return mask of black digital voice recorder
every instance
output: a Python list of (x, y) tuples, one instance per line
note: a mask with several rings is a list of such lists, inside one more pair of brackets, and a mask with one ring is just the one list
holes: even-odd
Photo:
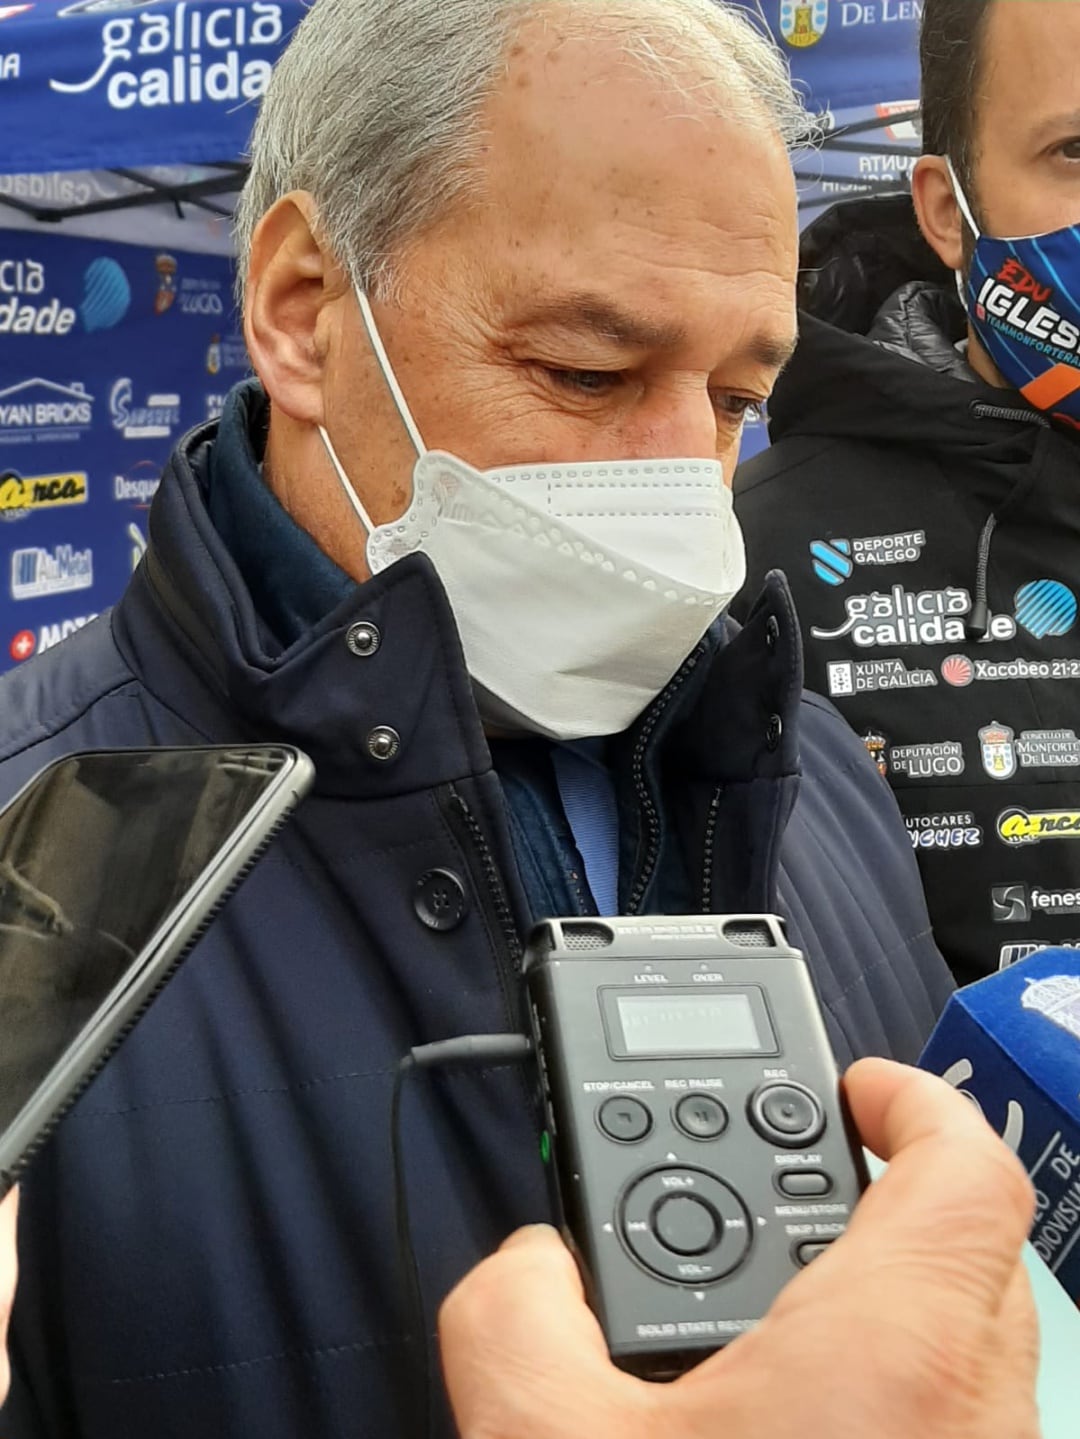
[(658, 1379), (676, 1376), (760, 1321), (782, 1287), (844, 1230), (867, 1180), (862, 1152), (843, 1108), (836, 1066), (805, 960), (786, 940), (781, 919), (769, 915), (547, 920), (533, 929), (525, 970), (554, 1171), (567, 1239), (583, 1269), (587, 1291), (615, 1362), (636, 1375)]

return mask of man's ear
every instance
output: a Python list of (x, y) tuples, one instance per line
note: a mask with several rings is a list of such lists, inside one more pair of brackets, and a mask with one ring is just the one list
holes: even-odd
[(955, 271), (962, 270), (964, 263), (963, 228), (964, 222), (955, 194), (945, 157), (922, 155), (917, 162), (912, 175), (912, 195), (920, 229), (928, 243), (947, 267)]
[(343, 271), (318, 238), (315, 203), (309, 192), (294, 191), (278, 200), (263, 216), (254, 232), (247, 276), (244, 329), (248, 353), (273, 405), (295, 420), (315, 424), (323, 423), (323, 367), (331, 344), (332, 304), (346, 289)]

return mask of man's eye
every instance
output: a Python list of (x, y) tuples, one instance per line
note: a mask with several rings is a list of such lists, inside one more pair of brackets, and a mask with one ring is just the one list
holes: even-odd
[(1080, 161), (1080, 137), (1074, 137), (1062, 143), (1058, 148), (1059, 153), (1063, 155), (1068, 161)]
[(764, 402), (745, 396), (717, 391), (713, 396), (713, 403), (717, 410), (730, 418), (741, 421), (748, 420), (754, 422), (762, 420), (764, 416)]
[(603, 395), (620, 383), (621, 372), (590, 370), (567, 369), (543, 366), (545, 375), (561, 388), (585, 395)]

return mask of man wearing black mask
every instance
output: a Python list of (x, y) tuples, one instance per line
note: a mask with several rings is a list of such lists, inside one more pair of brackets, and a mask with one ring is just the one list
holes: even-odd
[(769, 404), (772, 449), (744, 467), (736, 479), (736, 505), (748, 540), (748, 596), (767, 569), (781, 566), (794, 588), (807, 647), (807, 680), (840, 707), (896, 790), (921, 867), (937, 939), (959, 981), (969, 981), (1046, 943), (1080, 943), (1080, 690), (1078, 432), (1080, 425), (1080, 212), (1080, 3), (926, 0), (921, 41), (924, 153), (913, 176), (913, 199), (858, 200), (837, 205), (803, 236), (800, 347)]

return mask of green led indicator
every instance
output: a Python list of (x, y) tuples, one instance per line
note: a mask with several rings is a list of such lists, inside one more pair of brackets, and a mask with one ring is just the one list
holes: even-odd
[(541, 1135), (540, 1146), (540, 1153), (542, 1161), (545, 1165), (550, 1162), (551, 1154), (551, 1141), (549, 1132), (545, 1129)]

